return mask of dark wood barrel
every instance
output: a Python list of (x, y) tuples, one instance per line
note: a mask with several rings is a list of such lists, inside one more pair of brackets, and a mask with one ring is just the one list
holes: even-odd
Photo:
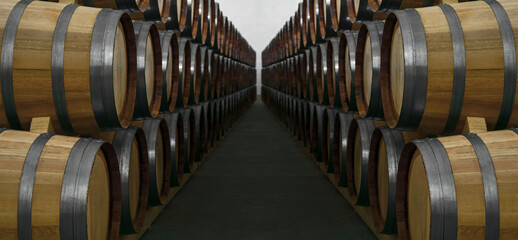
[(518, 136), (515, 130), (503, 130), (477, 134), (466, 134), (462, 135), (413, 141), (404, 147), (399, 164), (397, 179), (397, 186), (396, 207), (398, 226), (398, 234), (400, 239), (455, 239), (459, 238), (470, 239), (514, 239), (518, 232), (517, 202), (518, 194), (516, 190), (518, 175)]
[(183, 120), (184, 131), (183, 132), (184, 136), (185, 162), (184, 167), (185, 165), (184, 173), (192, 173), (194, 170), (194, 165), (196, 153), (195, 117), (194, 112), (191, 108), (185, 108), (179, 110)]
[(219, 8), (219, 3), (218, 3), (213, 0), (211, 0), (211, 32), (210, 30), (211, 36), (210, 35), (211, 39), (210, 38), (211, 43), (210, 46), (214, 49), (216, 50), (218, 45), (219, 28), (221, 27), (219, 22), (220, 18), (221, 12)]
[[(176, 108), (183, 108), (188, 106), (188, 97), (190, 85), (191, 73), (191, 44), (190, 40), (186, 38), (181, 37), (178, 38), (179, 54), (179, 81), (177, 97), (176, 104)], [(187, 100), (184, 100), (186, 96), (187, 96)], [(184, 91), (187, 87), (187, 92)]]
[(379, 119), (384, 117), (381, 95), (381, 82), (380, 78), (381, 56), (382, 34), (383, 34), (384, 22), (380, 21), (376, 21), (374, 22), (367, 22), (363, 24), (358, 33), (356, 53), (355, 84), (355, 96), (358, 109), (360, 116)]
[(201, 45), (196, 43), (191, 43), (190, 47), (191, 51), (191, 58), (190, 69), (188, 69), (190, 72), (190, 78), (187, 84), (185, 84), (183, 90), (184, 96), (183, 100), (190, 105), (197, 104), (199, 100), (202, 79), (201, 54)]
[(183, 177), (185, 166), (185, 152), (186, 148), (184, 136), (184, 131), (183, 118), (179, 112), (173, 113), (169, 112), (164, 114), (164, 119), (167, 123), (169, 131), (170, 140), (171, 148), (171, 163), (172, 161), (170, 187), (175, 187), (180, 186), (183, 182)]
[(212, 97), (211, 94), (211, 88), (210, 90), (212, 77), (211, 74), (211, 67), (213, 55), (213, 50), (205, 46), (204, 45), (202, 52), (206, 52), (205, 53), (202, 57), (202, 90), (200, 94), (200, 101), (203, 102), (210, 101)]
[[(71, 135), (87, 135), (129, 127), (133, 115), (136, 86), (135, 39), (133, 31), (133, 25), (129, 16), (121, 11), (108, 9), (97, 9), (40, 1), (32, 2), (8, 0), (2, 2), (1, 10), (8, 15), (0, 21), (0, 33), (3, 37), (2, 47), (1, 86), (2, 105), (0, 109), (0, 126), (8, 126), (14, 129), (29, 129), (33, 117), (50, 117), (54, 129), (59, 133)], [(102, 53), (113, 57), (108, 59), (98, 58)], [(48, 17), (43, 19), (38, 17), (43, 13)], [(10, 24), (6, 26), (8, 19)]]
[(162, 96), (163, 79), (162, 76), (162, 57), (160, 40), (160, 36), (157, 27), (153, 23), (141, 21), (135, 21), (134, 23), (136, 40), (137, 40), (137, 88), (135, 108), (133, 117), (136, 119), (142, 119), (148, 117), (157, 117), (159, 112)]
[(426, 137), (421, 134), (414, 132), (410, 132), (393, 129), (386, 127), (379, 127), (373, 133), (371, 139), (368, 168), (368, 176), (369, 194), (371, 214), (376, 231), (385, 234), (397, 234), (396, 207), (396, 180), (399, 160), (403, 149), (406, 143), (416, 139), (420, 139)]
[(463, 127), (467, 116), (485, 118), (489, 130), (506, 128), (518, 124), (518, 104), (515, 103), (517, 70), (516, 65), (515, 37), (511, 30), (518, 20), (512, 16), (518, 7), (515, 1), (503, 0), (501, 1), (476, 1), (418, 9), (409, 9), (392, 13), (387, 17), (383, 35), (381, 76), (383, 105), (386, 118), (389, 126), (409, 130), (414, 130), (431, 135), (459, 133)]
[(371, 9), (369, 5), (369, 0), (346, 0), (347, 7), (348, 11), (348, 15), (351, 21), (354, 25), (353, 26), (355, 29), (359, 27), (364, 23), (372, 20), (374, 15), (374, 13)]
[(372, 134), (377, 126), (383, 126), (384, 122), (367, 119), (356, 118), (352, 121), (348, 132), (347, 149), (347, 157), (346, 164), (348, 193), (352, 201), (355, 205), (365, 206), (369, 206), (368, 172), (368, 168), (371, 140)]
[(206, 92), (208, 91), (207, 86), (208, 88), (208, 79), (206, 78), (210, 77), (209, 73), (208, 72), (208, 48), (205, 46), (201, 46), (200, 49), (201, 56), (200, 57), (200, 81), (198, 89), (199, 87), (198, 103), (205, 102), (207, 97)]
[(208, 152), (210, 145), (210, 133), (211, 129), (213, 126), (213, 115), (212, 110), (210, 104), (210, 102), (205, 102), (201, 105), (203, 105), (204, 113), (204, 123), (205, 130), (202, 136), (201, 135), (202, 142), (201, 140), (202, 145), (202, 149), (204, 153), (208, 153)]
[(113, 146), (118, 159), (121, 182), (121, 211), (121, 224), (120, 228), (122, 234), (133, 234), (142, 232), (147, 210), (149, 186), (149, 161), (146, 137), (144, 131), (138, 127), (131, 126), (127, 129), (109, 133), (106, 137), (102, 137), (102, 139), (111, 140)]
[(334, 140), (332, 146), (332, 152), (333, 152), (331, 161), (333, 162), (334, 177), (335, 183), (340, 186), (347, 187), (347, 173), (346, 168), (348, 140), (348, 134), (350, 127), (351, 123), (354, 118), (354, 114), (346, 112), (338, 112), (335, 117), (333, 131), (333, 136)]
[(0, 144), (2, 148), (0, 155), (0, 173), (2, 177), (0, 181), (0, 190), (2, 194), (2, 202), (0, 210), (3, 216), (0, 231), (4, 239), (72, 239), (76, 238), (87, 239), (118, 239), (121, 216), (121, 180), (116, 154), (111, 144), (98, 140), (60, 136), (46, 133), (42, 134), (11, 130), (0, 129)]
[(194, 106), (192, 106), (193, 112), (194, 110), (195, 122), (195, 143), (196, 141), (195, 150), (195, 162), (201, 162), (203, 158), (204, 152), (203, 147), (206, 143), (206, 125), (205, 120), (206, 122), (205, 115), (204, 106), (200, 104)]
[(181, 36), (190, 39), (197, 39), (199, 21), (199, 17), (200, 15), (199, 10), (200, 4), (200, 0), (187, 0), (186, 15), (186, 20), (184, 26), (184, 28), (181, 33)]
[(340, 68), (344, 68), (345, 66), (340, 65), (340, 37), (333, 37), (327, 40), (327, 47), (326, 52), (327, 58), (325, 59), (327, 67), (327, 87), (329, 106), (337, 108), (343, 108), (340, 94), (340, 90), (339, 83), (341, 79), (340, 76)]
[(320, 43), (318, 46), (318, 50), (316, 56), (316, 87), (319, 99), (319, 103), (325, 105), (330, 105), (330, 100), (334, 100), (334, 95), (334, 91), (330, 94), (333, 94), (331, 97), (330, 95), (328, 85), (329, 82), (328, 77), (327, 53), (328, 43)]
[(216, 134), (218, 126), (217, 119), (217, 101), (213, 100), (209, 102), (209, 111), (210, 111), (207, 116), (208, 119), (207, 123), (208, 127), (207, 126), (208, 138), (207, 136), (209, 147), (215, 147), (216, 138)]
[(85, 6), (100, 8), (109, 8), (119, 10), (123, 10), (131, 15), (132, 19), (139, 20), (144, 20), (153, 22), (157, 24), (161, 24), (165, 23), (170, 15), (171, 5), (174, 0), (51, 0), (57, 2), (70, 3), (72, 2), (80, 5)]
[(141, 122), (143, 131), (145, 132), (148, 148), (149, 170), (149, 196), (148, 205), (153, 206), (163, 205), (168, 201), (170, 182), (171, 169), (172, 165), (171, 160), (171, 148), (169, 131), (167, 123), (162, 119), (146, 119)]
[(339, 72), (340, 78), (339, 84), (340, 90), (340, 98), (342, 102), (343, 110), (348, 111), (357, 112), (357, 107), (355, 95), (355, 80), (356, 56), (355, 58), (356, 50), (356, 44), (358, 33), (357, 31), (343, 31), (342, 34), (343, 34), (340, 40), (340, 58), (339, 65), (344, 67), (340, 68)]
[(322, 144), (323, 148), (322, 161), (326, 167), (328, 173), (334, 173), (333, 151), (334, 139), (335, 141), (334, 134), (334, 130), (336, 117), (338, 113), (337, 109), (329, 107), (325, 111), (323, 116), (322, 127), (323, 128), (322, 133), (323, 134), (322, 139), (323, 143)]
[(171, 31), (182, 32), (185, 27), (187, 16), (187, 0), (171, 0), (170, 5), (169, 17), (165, 23), (165, 26), (167, 30), (173, 30)]
[(319, 22), (320, 32), (321, 36), (325, 39), (330, 39), (328, 38), (336, 37), (338, 33), (337, 33), (339, 26), (339, 20), (340, 12), (342, 9), (342, 0), (316, 0), (317, 7), (319, 14), (318, 24)]
[(169, 30), (167, 31), (160, 31), (161, 46), (162, 52), (162, 86), (161, 111), (173, 111), (175, 110), (179, 85), (179, 47), (175, 31)]

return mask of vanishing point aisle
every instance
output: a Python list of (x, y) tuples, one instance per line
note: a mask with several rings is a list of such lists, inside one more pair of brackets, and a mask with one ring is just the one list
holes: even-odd
[(376, 239), (372, 233), (346, 201), (304, 152), (261, 101), (257, 101), (245, 114), (234, 130), (228, 135), (181, 191), (172, 201), (143, 236), (144, 240), (167, 239), (322, 239)]

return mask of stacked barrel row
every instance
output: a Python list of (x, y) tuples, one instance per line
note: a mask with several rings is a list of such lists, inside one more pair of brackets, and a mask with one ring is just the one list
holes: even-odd
[[(206, 157), (208, 152), (220, 141), (255, 99), (255, 52), (220, 11), (209, 6), (218, 6), (212, 1), (160, 1), (161, 22), (150, 13), (158, 1), (109, 1), (87, 0), (66, 4), (46, 1), (4, 0), (0, 6), (0, 157), (0, 215), (0, 239), (135, 239), (143, 233), (152, 221), (157, 208), (165, 206), (185, 181), (184, 174), (192, 174)], [(185, 33), (195, 25), (201, 26), (196, 31), (215, 37), (214, 42)], [(182, 18), (173, 19), (171, 10), (177, 6)], [(193, 11), (201, 13), (200, 17), (189, 16)], [(218, 26), (207, 27), (207, 21)], [(144, 20), (137, 20), (140, 13)]]
[[(346, 192), (347, 199), (355, 206), (362, 217), (380, 239), (514, 239), (518, 232), (518, 136), (514, 127), (518, 127), (518, 105), (516, 101), (518, 25), (518, 2), (510, 0), (492, 0), (445, 4), (440, 1), (347, 1), (309, 1), (301, 2), (296, 13), (263, 52), (263, 99), (314, 157), (319, 166), (331, 177), (338, 188)], [(364, 17), (364, 11), (370, 12), (370, 17)]]

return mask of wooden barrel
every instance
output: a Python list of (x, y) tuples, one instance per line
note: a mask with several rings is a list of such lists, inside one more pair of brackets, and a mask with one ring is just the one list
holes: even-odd
[(374, 13), (371, 9), (369, 5), (369, 0), (346, 0), (347, 7), (348, 11), (348, 15), (352, 23), (353, 23), (358, 26), (367, 21), (371, 21), (373, 19)]
[(299, 18), (300, 33), (299, 40), (300, 38), (300, 43), (299, 43), (302, 49), (306, 48), (308, 44), (308, 38), (307, 40), (308, 35), (307, 20), (308, 16), (307, 5), (307, 0), (303, 0), (303, 1), (299, 3), (299, 7), (297, 11)]
[(302, 129), (304, 146), (308, 149), (311, 147), (310, 136), (311, 125), (311, 121), (310, 106), (309, 101), (305, 100), (303, 100), (301, 106), (302, 108), (301, 112), (303, 116), (302, 117), (303, 121), (301, 125)]
[(213, 49), (208, 48), (207, 51), (204, 62), (204, 71), (203, 75), (204, 79), (204, 84), (203, 100), (208, 102), (208, 101), (212, 100), (213, 96), (213, 89), (212, 91), (213, 82), (212, 82), (215, 77), (212, 75), (216, 74), (214, 72), (215, 69), (213, 68), (214, 64), (213, 61), (215, 61), (215, 54)]
[[(191, 44), (190, 40), (186, 38), (180, 37), (178, 39), (179, 59), (179, 71), (178, 90), (176, 104), (176, 108), (183, 108), (187, 106), (189, 102), (188, 101), (189, 92), (185, 93), (186, 87), (189, 91), (190, 86), (191, 72)], [(184, 100), (186, 95), (188, 100)], [(190, 85), (187, 88), (186, 85)]]
[(327, 71), (324, 70), (327, 69), (326, 55), (327, 53), (327, 43), (321, 43), (316, 46), (315, 51), (313, 51), (313, 55), (316, 61), (315, 62), (315, 86), (318, 98), (318, 103), (322, 104), (327, 105), (329, 104), (329, 100), (327, 84)]
[(317, 42), (317, 30), (318, 20), (316, 14), (316, 0), (309, 0), (307, 1), (308, 7), (308, 17), (309, 39), (311, 44), (316, 44)]
[(378, 233), (389, 234), (397, 234), (396, 207), (396, 186), (397, 172), (399, 160), (403, 149), (406, 143), (416, 139), (421, 139), (425, 137), (424, 135), (414, 132), (401, 131), (387, 127), (379, 127), (373, 133), (371, 139), (368, 168), (368, 183), (371, 214), (375, 228)]
[(344, 31), (342, 36), (340, 40), (340, 58), (339, 65), (344, 67), (340, 68), (340, 79), (339, 83), (340, 91), (340, 96), (342, 103), (343, 109), (346, 111), (350, 111), (357, 112), (357, 107), (355, 95), (355, 81), (356, 55), (356, 44), (358, 33), (357, 31)]
[(183, 132), (184, 136), (184, 144), (185, 162), (184, 167), (185, 165), (184, 173), (192, 173), (194, 170), (194, 165), (196, 153), (195, 122), (195, 118), (194, 111), (190, 108), (183, 108), (178, 112), (182, 115), (184, 130)]
[(467, 116), (485, 118), (489, 129), (501, 129), (518, 124), (518, 106), (515, 102), (516, 65), (515, 39), (510, 29), (518, 23), (518, 18), (511, 13), (518, 9), (517, 1), (503, 0), (501, 1), (478, 1), (412, 10), (397, 11), (387, 17), (383, 35), (381, 78), (384, 112), (389, 126), (410, 130), (415, 130), (431, 135), (456, 133), (461, 131)]
[(368, 168), (370, 148), (372, 134), (377, 126), (383, 126), (384, 122), (367, 119), (356, 118), (352, 121), (348, 132), (347, 149), (347, 159), (346, 164), (348, 193), (352, 201), (355, 205), (365, 206), (369, 206), (368, 172)]
[(225, 64), (225, 60), (223, 56), (219, 54), (217, 55), (218, 61), (217, 59), (218, 65), (218, 69), (216, 85), (215, 92), (216, 97), (219, 98), (222, 96), (222, 90), (221, 92), (222, 87), (222, 83), (224, 79)]
[(384, 16), (394, 10), (410, 8), (417, 8), (426, 7), (434, 5), (445, 4), (450, 4), (470, 1), (468, 0), (436, 0), (432, 1), (422, 0), (369, 0), (368, 3), (371, 10), (375, 12), (375, 15), (381, 15), (377, 18)]
[(203, 105), (204, 119), (204, 126), (205, 130), (203, 134), (203, 136), (201, 136), (202, 141), (200, 142), (202, 143), (201, 147), (204, 153), (208, 153), (208, 152), (210, 145), (210, 133), (213, 123), (212, 114), (212, 110), (209, 102), (208, 101), (201, 104)]
[(211, 8), (210, 3), (211, 0), (200, 0), (200, 8), (199, 13), (200, 11), (199, 22), (199, 28), (201, 32), (200, 37), (201, 35), (201, 43), (204, 45), (208, 43), (210, 43), (210, 34), (209, 36), (210, 27), (209, 16)]
[(323, 119), (324, 115), (325, 107), (319, 104), (315, 104), (314, 107), (312, 120), (311, 125), (311, 137), (314, 147), (314, 152), (317, 162), (322, 162), (323, 160), (324, 149), (323, 144)]
[(218, 99), (214, 101), (214, 126), (215, 124), (214, 131), (214, 141), (216, 142), (221, 140), (221, 133), (222, 115), (222, 106), (221, 101), (222, 100)]
[(217, 98), (217, 84), (219, 80), (219, 64), (220, 64), (218, 55), (215, 50), (212, 50), (212, 53), (210, 54), (211, 49), (210, 51), (209, 49), (210, 61), (210, 65), (209, 69), (210, 75), (210, 88), (209, 86), (210, 92), (210, 96), (211, 100)]
[(200, 71), (201, 79), (199, 85), (199, 90), (200, 92), (198, 98), (198, 103), (203, 102), (205, 102), (208, 96), (207, 95), (208, 87), (210, 78), (209, 67), (208, 59), (209, 59), (208, 51), (209, 49), (205, 46), (201, 46), (200, 49), (201, 56), (200, 57)]
[(199, 14), (200, 4), (200, 0), (187, 0), (186, 15), (186, 20), (184, 26), (184, 28), (181, 33), (181, 36), (190, 39), (197, 39), (199, 21), (200, 13)]
[(171, 148), (171, 163), (172, 161), (171, 174), (170, 187), (176, 187), (181, 185), (183, 181), (183, 177), (185, 166), (185, 154), (186, 146), (184, 140), (184, 130), (183, 119), (180, 113), (177, 112), (173, 113), (169, 112), (164, 114), (164, 119), (167, 123), (169, 131), (170, 140)]
[(313, 57), (313, 53), (312, 48), (314, 47), (310, 47), (310, 48), (305, 50), (306, 56), (306, 69), (307, 75), (305, 83), (307, 89), (306, 94), (307, 94), (307, 98), (306, 99), (310, 101), (314, 101), (315, 99), (314, 93), (315, 89), (314, 90), (315, 71)]
[(321, 35), (324, 39), (328, 39), (332, 37), (336, 37), (339, 25), (339, 17), (341, 13), (342, 7), (342, 0), (317, 0), (317, 6), (319, 14), (319, 19), (318, 19), (320, 30)]
[(207, 124), (207, 132), (208, 136), (207, 137), (209, 147), (215, 147), (216, 138), (215, 140), (215, 138), (217, 126), (217, 101), (212, 100), (212, 101), (207, 102), (209, 103), (207, 118), (208, 119)]
[[(157, 27), (152, 22), (136, 21), (134, 22), (135, 34), (137, 41), (137, 88), (135, 108), (133, 117), (136, 119), (142, 119), (148, 117), (157, 117), (159, 112), (162, 96), (163, 81), (162, 74), (162, 57), (160, 40), (160, 36)], [(163, 87), (167, 89), (167, 85)]]
[(308, 87), (308, 79), (309, 75), (308, 70), (309, 70), (307, 53), (306, 51), (302, 51), (298, 58), (298, 67), (300, 90), (300, 98), (306, 100), (309, 98)]
[(150, 119), (148, 118), (141, 122), (143, 130), (146, 136), (148, 150), (149, 168), (149, 186), (148, 205), (153, 206), (157, 206), (166, 204), (168, 200), (169, 192), (171, 169), (172, 165), (171, 160), (171, 148), (169, 131), (167, 123), (162, 119)]
[(323, 135), (322, 139), (323, 143), (322, 144), (323, 148), (322, 161), (327, 169), (327, 173), (334, 173), (333, 151), (334, 139), (335, 141), (334, 134), (334, 130), (336, 117), (338, 113), (337, 109), (329, 107), (325, 110), (322, 123), (323, 127), (322, 133)]
[(176, 104), (179, 85), (179, 46), (175, 31), (169, 30), (167, 31), (160, 31), (161, 46), (162, 52), (162, 86), (161, 111), (174, 111)]
[(340, 186), (347, 187), (347, 177), (346, 164), (347, 158), (348, 136), (349, 129), (352, 122), (354, 118), (354, 114), (346, 112), (338, 112), (335, 117), (333, 131), (333, 136), (334, 140), (332, 145), (332, 157), (331, 161), (333, 162), (334, 178), (336, 184)]
[(340, 78), (340, 69), (345, 66), (340, 65), (340, 37), (333, 37), (328, 39), (326, 52), (327, 58), (325, 59), (327, 67), (327, 88), (329, 105), (336, 108), (342, 108), (342, 102), (341, 100), (339, 83), (341, 79)]
[(514, 130), (504, 130), (477, 134), (469, 134), (433, 139), (418, 140), (407, 144), (403, 150), (399, 164), (397, 179), (397, 203), (396, 207), (399, 239), (514, 239), (518, 233), (518, 193), (516, 189), (518, 178), (518, 136)]
[(2, 177), (0, 181), (0, 190), (2, 194), (2, 203), (0, 209), (2, 216), (0, 227), (1, 237), (7, 239), (72, 239), (76, 238), (87, 239), (117, 239), (119, 234), (121, 207), (121, 185), (117, 157), (111, 144), (98, 140), (60, 136), (46, 133), (42, 134), (2, 129), (0, 136), (0, 143), (2, 147), (0, 154), (0, 173)]
[(368, 22), (363, 24), (358, 33), (356, 53), (355, 82), (355, 96), (358, 109), (358, 111), (361, 117), (380, 118), (384, 118), (382, 101), (381, 97), (380, 72), (381, 61), (380, 61), (382, 38), (384, 23), (385, 22), (380, 21)]
[[(120, 1), (116, 0), (48, 0), (54, 2), (58, 2), (68, 4), (72, 3), (77, 4), (84, 6), (87, 6), (101, 8), (109, 8), (119, 10), (124, 10), (131, 14), (142, 13), (147, 9), (151, 8), (149, 0), (124, 0)], [(156, 8), (157, 4), (152, 7)]]
[(201, 74), (202, 69), (201, 64), (201, 45), (196, 43), (191, 43), (190, 47), (191, 51), (191, 58), (190, 69), (187, 69), (191, 72), (189, 73), (190, 78), (185, 84), (183, 90), (183, 94), (184, 92), (183, 98), (184, 102), (186, 102), (190, 105), (198, 103), (200, 95), (202, 78), (202, 72)]
[(211, 13), (210, 17), (211, 31), (210, 29), (211, 39), (210, 38), (211, 43), (210, 46), (214, 49), (216, 50), (218, 45), (218, 40), (219, 28), (221, 27), (219, 21), (221, 13), (219, 7), (219, 3), (215, 2), (214, 0), (210, 0), (211, 2), (211, 9), (210, 13)]
[(123, 234), (133, 234), (141, 232), (143, 227), (147, 211), (149, 187), (149, 162), (147, 145), (145, 133), (141, 128), (130, 126), (128, 129), (120, 130), (106, 134), (101, 138), (112, 142), (114, 148), (118, 158), (121, 181), (121, 213), (120, 232)]
[(203, 147), (205, 143), (206, 145), (206, 133), (205, 112), (203, 106), (204, 105), (199, 104), (198, 105), (192, 106), (193, 112), (194, 110), (195, 122), (195, 143), (196, 141), (195, 150), (195, 162), (201, 162), (204, 154)]
[[(0, 126), (9, 126), (14, 129), (29, 129), (33, 117), (50, 117), (54, 128), (57, 132), (73, 135), (89, 135), (105, 130), (112, 130), (129, 127), (133, 114), (136, 86), (135, 41), (132, 24), (129, 16), (121, 11), (107, 9), (103, 10), (41, 1), (28, 2), (24, 1), (6, 0), (0, 5), (0, 10), (6, 14), (0, 21), (0, 33), (3, 37), (1, 71), (2, 76), (1, 89), (2, 103), (0, 107)], [(98, 58), (99, 54), (106, 54), (114, 57), (107, 59)], [(43, 13), (47, 15), (44, 19), (36, 17)]]
[(222, 52), (223, 54), (223, 47), (225, 39), (225, 29), (227, 26), (227, 19), (223, 14), (220, 10), (220, 12), (218, 20), (218, 37), (217, 41), (218, 43), (217, 48), (221, 54)]
[(179, 32), (183, 31), (185, 27), (187, 16), (187, 0), (171, 0), (170, 2), (170, 6), (169, 17), (165, 23), (166, 30), (170, 30)]

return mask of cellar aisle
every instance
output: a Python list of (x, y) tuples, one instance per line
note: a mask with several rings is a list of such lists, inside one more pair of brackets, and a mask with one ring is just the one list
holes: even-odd
[(368, 228), (329, 181), (303, 151), (262, 102), (258, 101), (247, 112), (234, 130), (230, 132), (224, 140), (174, 199), (169, 204), (142, 238), (150, 240), (159, 239), (312, 239), (359, 239), (366, 240), (375, 238)]

